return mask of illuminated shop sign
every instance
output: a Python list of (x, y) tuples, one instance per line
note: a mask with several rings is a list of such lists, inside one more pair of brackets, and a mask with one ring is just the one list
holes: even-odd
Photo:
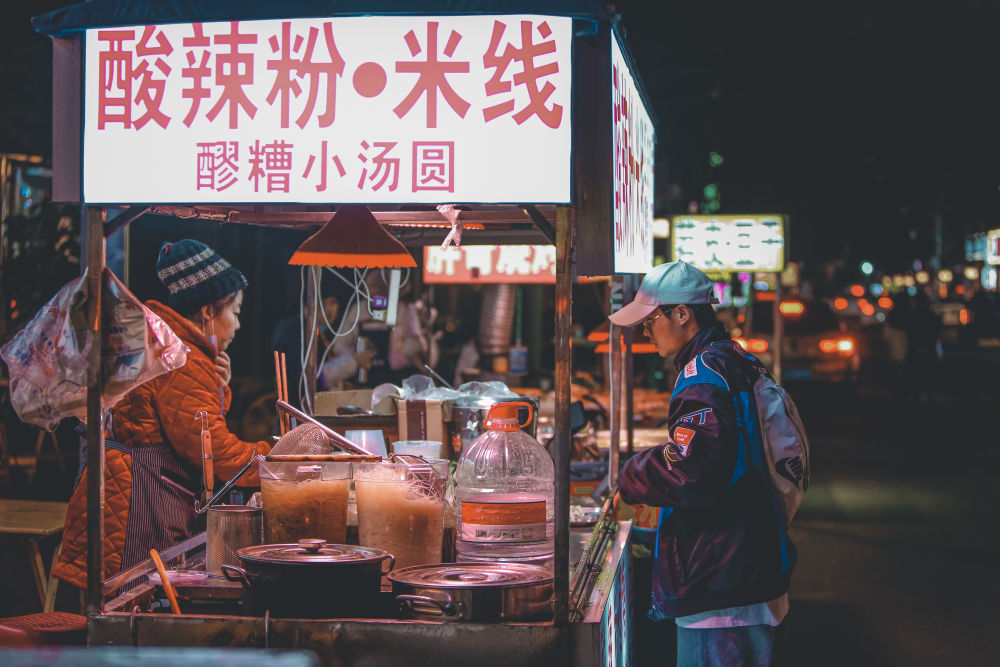
[(615, 273), (645, 273), (652, 269), (653, 255), (654, 154), (655, 136), (653, 125), (617, 39), (613, 36), (612, 41), (613, 167), (614, 196), (613, 209), (613, 252)]
[(991, 265), (1000, 265), (1000, 229), (994, 229), (987, 233), (985, 253), (985, 262)]
[(424, 246), (424, 283), (555, 283), (556, 253), (554, 245), (464, 245), (443, 247)]
[(692, 215), (672, 217), (671, 239), (674, 259), (685, 261), (705, 271), (743, 271), (780, 272), (785, 268), (784, 255), (784, 215)]
[(86, 30), (85, 54), (83, 183), (86, 202), (273, 202), (360, 203), (519, 202), (561, 203), (570, 202), (571, 146), (571, 18), (534, 15), (438, 17), (349, 17), (159, 25)]

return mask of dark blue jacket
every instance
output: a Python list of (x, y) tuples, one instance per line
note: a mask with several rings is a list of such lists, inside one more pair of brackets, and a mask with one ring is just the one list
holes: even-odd
[(657, 620), (768, 601), (786, 593), (797, 555), (786, 533), (767, 479), (752, 386), (759, 374), (768, 373), (758, 361), (729, 338), (720, 324), (698, 332), (674, 358), (679, 373), (669, 408), (669, 443), (638, 453), (625, 464), (618, 479), (623, 501), (661, 507), (655, 554), (650, 617)]

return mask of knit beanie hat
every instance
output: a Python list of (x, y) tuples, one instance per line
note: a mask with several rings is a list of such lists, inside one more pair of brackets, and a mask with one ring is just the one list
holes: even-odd
[(157, 276), (169, 291), (167, 305), (182, 314), (191, 314), (203, 306), (210, 304), (247, 287), (248, 283), (243, 274), (204, 243), (191, 239), (183, 239), (176, 242), (166, 242), (161, 246), (156, 262)]

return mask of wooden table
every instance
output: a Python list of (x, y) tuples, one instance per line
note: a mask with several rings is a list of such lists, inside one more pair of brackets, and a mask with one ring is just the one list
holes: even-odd
[[(62, 534), (68, 504), (64, 502), (0, 499), (0, 536), (10, 535), (24, 537), (28, 541), (31, 557), (31, 565), (36, 585), (44, 612), (53, 611), (57, 586), (56, 580), (47, 573), (41, 555), (39, 544), (40, 540), (49, 536)], [(53, 554), (52, 564), (56, 563), (61, 550), (61, 539)]]

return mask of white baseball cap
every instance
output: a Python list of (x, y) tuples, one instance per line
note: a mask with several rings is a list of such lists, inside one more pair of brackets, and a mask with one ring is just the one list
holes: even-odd
[(675, 261), (656, 266), (644, 276), (634, 300), (608, 318), (612, 323), (619, 326), (632, 326), (641, 322), (647, 317), (660, 305), (675, 304), (693, 305), (719, 303), (714, 293), (714, 284), (707, 275), (695, 267), (682, 261)]

